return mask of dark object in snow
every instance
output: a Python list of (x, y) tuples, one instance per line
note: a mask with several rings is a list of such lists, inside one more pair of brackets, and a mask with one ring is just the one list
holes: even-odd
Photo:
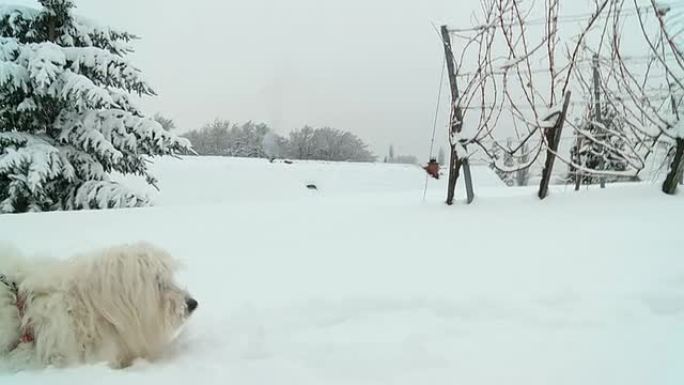
[(677, 190), (677, 184), (681, 181), (684, 174), (684, 138), (677, 138), (676, 141), (675, 153), (667, 176), (663, 184), (663, 192), (670, 195), (674, 195)]
[(439, 176), (440, 166), (436, 159), (432, 158), (429, 163), (425, 166), (423, 168), (429, 175), (436, 179), (439, 179)]
[(290, 160), (284, 160), (284, 163), (287, 164), (292, 164), (294, 163)]
[(308, 184), (306, 187), (311, 190), (317, 190), (317, 186), (314, 184)]

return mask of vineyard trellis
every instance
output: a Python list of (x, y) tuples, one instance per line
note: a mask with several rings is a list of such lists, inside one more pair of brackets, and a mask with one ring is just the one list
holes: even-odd
[[(543, 17), (533, 17), (537, 9), (518, 0), (482, 0), (476, 26), (467, 28), (442, 28), (447, 58), (453, 61), (452, 98), (449, 137), (453, 149), (450, 173), (458, 179), (460, 164), (477, 156), (483, 156), (498, 173), (515, 173), (545, 162), (547, 166), (557, 160), (569, 168), (568, 179), (578, 184), (595, 181), (639, 179), (649, 164), (667, 169), (663, 191), (671, 195), (682, 178), (684, 150), (684, 129), (682, 111), (684, 95), (684, 54), (680, 46), (677, 13), (683, 5), (664, 5), (652, 0), (645, 6), (634, 0), (594, 0), (592, 13), (577, 15), (561, 15), (560, 0), (543, 0)], [(546, 197), (544, 183), (551, 175), (549, 170), (540, 183), (540, 198)], [(561, 136), (559, 131), (564, 123), (573, 131), (571, 136)], [(666, 153), (660, 161), (651, 161), (662, 147)], [(449, 184), (448, 199), (453, 197), (454, 182)], [(565, 99), (568, 94), (573, 94), (572, 100)], [(564, 25), (574, 26), (561, 31)]]

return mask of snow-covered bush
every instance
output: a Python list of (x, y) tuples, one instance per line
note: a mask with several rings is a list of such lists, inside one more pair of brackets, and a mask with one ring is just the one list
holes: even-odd
[[(591, 110), (576, 129), (577, 140), (570, 150), (572, 162), (570, 169), (569, 178), (573, 183), (577, 182), (576, 178), (580, 178), (581, 184), (597, 184), (602, 180), (609, 182), (632, 181), (635, 177), (617, 175), (630, 169), (631, 161), (634, 157), (630, 149), (635, 147), (633, 138), (629, 136), (626, 129), (625, 117), (618, 112), (613, 104), (606, 104), (602, 106), (601, 122), (593, 121)], [(591, 171), (608, 172), (616, 172), (615, 175), (597, 175)], [(573, 165), (580, 165), (584, 172), (579, 170)], [(639, 163), (635, 159), (632, 163)]]
[(248, 122), (241, 125), (234, 124), (229, 121), (220, 119), (215, 119), (214, 121), (204, 126), (201, 129), (188, 132), (182, 135), (187, 138), (192, 142), (194, 150), (201, 155), (226, 156), (259, 158), (270, 157), (264, 145), (264, 140), (268, 135), (273, 134), (268, 126), (262, 123), (256, 124), (252, 122)]
[(39, 0), (42, 9), (6, 6), (0, 6), (0, 213), (53, 210), (134, 207), (148, 204), (147, 199), (110, 180), (110, 172), (143, 176), (151, 185), (156, 181), (147, 168), (148, 156), (171, 155), (189, 150), (189, 142), (167, 132), (154, 120), (146, 117), (131, 101), (131, 95), (154, 95), (154, 91), (143, 79), (140, 71), (128, 62), (127, 55), (132, 52), (131, 42), (136, 37), (128, 33), (98, 26), (71, 14), (75, 4), (70, 0)]
[(328, 127), (314, 129), (310, 127), (306, 126), (299, 130), (295, 130), (290, 133), (288, 142), (289, 146), (289, 156), (296, 159), (339, 161), (370, 162), (375, 160), (375, 156), (368, 149), (368, 145), (361, 139), (352, 133)]

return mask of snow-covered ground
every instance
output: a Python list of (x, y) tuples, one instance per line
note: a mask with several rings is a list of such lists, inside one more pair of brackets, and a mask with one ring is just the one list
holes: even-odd
[[(271, 164), (263, 160), (190, 158), (160, 161), (155, 167), (161, 188), (156, 207), (148, 209), (13, 215), (0, 216), (0, 238), (12, 241), (29, 253), (48, 253), (59, 256), (120, 242), (147, 240), (167, 248), (186, 263), (179, 277), (200, 301), (200, 308), (166, 358), (160, 362), (137, 364), (123, 371), (112, 371), (103, 365), (1, 376), (0, 384), (123, 384), (360, 384), (681, 385), (684, 381), (684, 259), (683, 237), (684, 198), (663, 196), (655, 185), (625, 185), (576, 193), (556, 186), (548, 200), (536, 200), (535, 189), (504, 188), (488, 169), (474, 170), (478, 198), (473, 205), (443, 206), (444, 180), (430, 181), (427, 199), (423, 201), (424, 172), (415, 166), (304, 162)], [(306, 184), (317, 184), (318, 190), (307, 190)]]

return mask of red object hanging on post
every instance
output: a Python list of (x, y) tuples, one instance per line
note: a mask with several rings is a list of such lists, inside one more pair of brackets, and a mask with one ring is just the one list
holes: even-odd
[(431, 159), (427, 165), (422, 168), (431, 176), (436, 179), (439, 179), (440, 164), (435, 160), (437, 159)]

